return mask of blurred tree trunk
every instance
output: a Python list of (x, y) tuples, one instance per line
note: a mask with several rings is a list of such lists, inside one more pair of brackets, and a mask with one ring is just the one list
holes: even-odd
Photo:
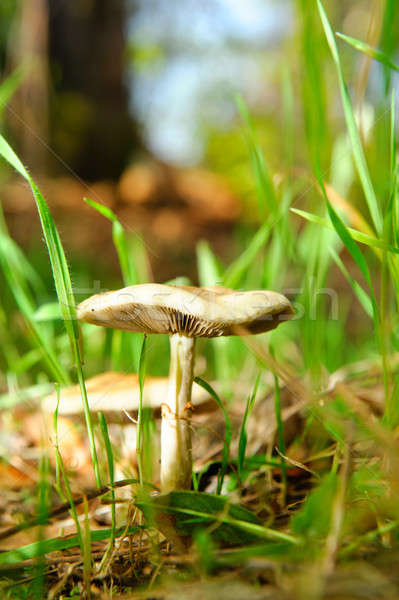
[(131, 153), (139, 144), (139, 137), (128, 109), (128, 95), (124, 82), (124, 37), (126, 14), (125, 0), (48, 0), (49, 12), (49, 54), (53, 88), (50, 92), (50, 116), (51, 146), (80, 177), (89, 180), (116, 178), (120, 175)]
[(22, 82), (9, 104), (8, 123), (18, 150), (33, 171), (44, 172), (47, 159), (48, 151), (47, 147), (48, 140), (48, 11), (47, 0), (23, 0), (19, 4), (15, 14), (15, 23), (8, 45), (10, 71), (22, 66), (27, 67)]

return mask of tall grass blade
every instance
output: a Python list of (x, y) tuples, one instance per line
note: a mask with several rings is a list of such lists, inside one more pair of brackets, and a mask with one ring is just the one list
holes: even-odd
[(0, 155), (29, 183), (35, 200), (39, 215), (44, 237), (47, 247), (57, 294), (60, 305), (61, 314), (70, 340), (79, 383), (81, 391), (94, 471), (97, 485), (101, 485), (93, 428), (87, 397), (82, 367), (82, 358), (79, 329), (76, 316), (76, 310), (72, 285), (67, 262), (59, 235), (45, 200), (36, 184), (18, 157), (6, 141), (4, 137), (0, 135)]
[(258, 253), (266, 244), (269, 238), (273, 225), (272, 221), (268, 220), (263, 224), (253, 236), (247, 247), (237, 259), (226, 269), (223, 280), (223, 285), (230, 288), (237, 288), (245, 275), (248, 269), (255, 259)]
[(112, 222), (112, 232), (113, 240), (118, 256), (121, 268), (124, 284), (126, 286), (138, 284), (139, 280), (136, 268), (130, 252), (129, 253), (127, 238), (124, 230), (116, 215), (111, 209), (104, 205), (88, 198), (84, 198), (84, 201), (106, 218)]
[(327, 124), (326, 93), (323, 73), (324, 69), (323, 60), (323, 43), (317, 20), (317, 10), (314, 2), (306, 0), (296, 0), (302, 18), (301, 39), (301, 51), (302, 62), (301, 67), (306, 76), (302, 78), (301, 83), (306, 138), (312, 163), (320, 162), (324, 165), (328, 150), (329, 141)]
[(245, 410), (240, 431), (238, 450), (238, 476), (241, 482), (241, 477), (244, 466), (246, 450), (247, 442), (247, 431), (248, 421), (253, 409), (260, 380), (260, 372), (255, 380), (255, 384), (252, 392), (248, 398), (246, 404)]
[(357, 50), (376, 60), (380, 62), (389, 68), (399, 72), (399, 66), (394, 63), (386, 54), (379, 50), (372, 47), (366, 43), (356, 39), (350, 36), (337, 32), (336, 35), (351, 46)]
[(65, 489), (65, 495), (69, 503), (71, 515), (75, 523), (76, 528), (77, 532), (77, 538), (80, 549), (81, 550), (82, 558), (84, 557), (84, 542), (82, 530), (81, 528), (77, 511), (74, 501), (73, 496), (66, 473), (62, 457), (59, 451), (58, 446), (55, 446), (56, 459), (59, 465), (61, 475), (63, 484)]
[(50, 471), (48, 456), (42, 449), (42, 454), (39, 461), (39, 475), (38, 498), (38, 511), (40, 522), (38, 537), (39, 549), (37, 558), (37, 562), (35, 566), (35, 573), (36, 581), (34, 597), (40, 599), (44, 597), (45, 587), (45, 570), (46, 566), (41, 551), (41, 546), (44, 540), (44, 526), (47, 520), (51, 500), (50, 499), (50, 495), (51, 489), (49, 481)]
[(268, 213), (270, 214), (275, 213), (277, 206), (274, 185), (271, 176), (264, 160), (263, 153), (256, 136), (255, 128), (248, 109), (242, 97), (236, 94), (235, 100), (238, 109), (245, 126), (245, 136), (251, 158), (253, 170), (255, 177), (261, 221), (265, 219)]
[(200, 285), (205, 286), (214, 286), (219, 285), (222, 281), (222, 270), (218, 260), (212, 250), (209, 243), (204, 240), (200, 240), (197, 245), (196, 249), (198, 274)]
[(282, 97), (283, 105), (283, 121), (282, 121), (284, 148), (285, 164), (287, 169), (291, 170), (294, 163), (294, 150), (295, 146), (294, 141), (294, 93), (291, 73), (288, 66), (284, 65), (282, 69), (281, 78)]
[[(345, 227), (353, 239), (372, 248), (375, 248), (388, 251), (394, 254), (399, 254), (399, 248), (391, 245), (387, 245), (386, 242), (375, 237), (369, 235), (350, 227)], [(327, 219), (300, 209), (293, 208), (289, 209), (294, 213), (302, 217), (308, 221), (320, 225), (329, 229), (335, 229), (333, 224)]]
[(22, 250), (12, 238), (9, 233), (1, 205), (0, 208), (0, 231), (3, 238), (7, 240), (7, 242), (10, 246), (10, 253), (12, 253), (15, 267), (18, 268), (21, 278), (25, 279), (28, 286), (37, 297), (45, 296), (47, 292), (45, 284), (36, 270), (29, 261)]
[(146, 347), (147, 337), (144, 333), (139, 360), (139, 368), (138, 373), (140, 394), (139, 403), (137, 423), (137, 438), (136, 451), (138, 466), (140, 486), (142, 487), (144, 482), (144, 477), (143, 450), (145, 441), (143, 438), (143, 405), (144, 385), (146, 370)]
[(369, 296), (365, 291), (359, 284), (350, 274), (339, 256), (332, 247), (330, 250), (333, 259), (352, 288), (352, 289), (366, 313), (373, 320), (373, 307), (372, 302)]
[(369, 287), (371, 303), (372, 303), (374, 325), (376, 334), (379, 335), (379, 321), (378, 308), (373, 286), (369, 269), (366, 261), (362, 253), (352, 237), (345, 224), (334, 210), (327, 196), (320, 172), (317, 173), (319, 183), (323, 194), (331, 222), (342, 241), (361, 271)]
[[(281, 402), (280, 387), (277, 375), (273, 373), (274, 383), (274, 404), (277, 428), (278, 438), (278, 447), (280, 452), (281, 464), (282, 481), (283, 493), (283, 497), (285, 500), (287, 488), (287, 470), (285, 457), (286, 451), (284, 431), (284, 425), (282, 417), (281, 406)], [(274, 354), (271, 355), (274, 357)]]
[(106, 452), (109, 477), (111, 489), (111, 526), (109, 543), (100, 564), (98, 571), (99, 573), (107, 564), (109, 559), (113, 552), (116, 532), (116, 508), (115, 504), (116, 498), (114, 486), (114, 459), (112, 447), (109, 437), (108, 429), (105, 416), (102, 412), (99, 412), (98, 419)]
[[(79, 546), (80, 544), (78, 535), (68, 536), (62, 537), (57, 537), (46, 539), (42, 543), (36, 542), (23, 546), (19, 548), (0, 553), (0, 565), (10, 565), (37, 557), (40, 553), (43, 555), (58, 551), (61, 552)], [(101, 541), (109, 538), (111, 531), (110, 529), (98, 529), (90, 532), (91, 542)], [(128, 530), (125, 525), (118, 528), (116, 532), (116, 537), (123, 535), (127, 536), (137, 534), (142, 528), (134, 526), (128, 528)]]
[(376, 195), (374, 190), (362, 145), (354, 114), (351, 98), (344, 79), (340, 60), (334, 34), (322, 4), (321, 0), (317, 0), (318, 7), (322, 23), (325, 33), (337, 71), (341, 96), (346, 122), (354, 159), (373, 223), (378, 234), (382, 234), (382, 218)]
[(223, 488), (223, 483), (225, 475), (227, 472), (230, 450), (230, 446), (232, 438), (232, 429), (230, 419), (226, 408), (216, 392), (206, 381), (199, 377), (195, 377), (194, 381), (209, 393), (216, 402), (222, 411), (225, 424), (225, 433), (223, 450), (222, 455), (222, 466), (219, 473), (217, 484), (217, 494), (220, 494)]
[(36, 309), (33, 298), (28, 285), (28, 276), (31, 280), (35, 277), (26, 267), (27, 260), (20, 249), (11, 238), (0, 230), (0, 264), (10, 289), (17, 305), (24, 318), (31, 337), (38, 348), (42, 349), (42, 355), (52, 376), (56, 378), (59, 382), (65, 384), (70, 382), (69, 376), (58, 359), (52, 347), (52, 342), (47, 334), (46, 330), (37, 323), (34, 316)]
[(92, 563), (91, 540), (91, 534), (89, 517), (88, 504), (87, 498), (84, 494), (83, 498), (84, 518), (84, 527), (82, 536), (83, 546), (83, 582), (85, 593), (85, 599), (90, 600), (91, 598), (91, 592), (90, 587), (91, 577)]
[[(124, 285), (127, 286), (138, 284), (140, 281), (138, 270), (133, 259), (134, 253), (130, 251), (127, 237), (124, 228), (113, 211), (106, 206), (88, 198), (84, 198), (84, 201), (106, 218), (112, 222), (112, 233), (113, 241), (118, 257), (122, 274)], [(119, 357), (115, 362), (119, 368), (120, 356), (123, 352), (125, 341), (129, 349), (136, 369), (139, 361), (141, 342), (139, 334), (129, 333), (118, 331), (113, 331), (113, 347), (112, 358)]]
[[(397, 0), (385, 0), (385, 5), (383, 23), (381, 30), (380, 41), (379, 46), (384, 54), (390, 58), (393, 56), (397, 47), (397, 35), (399, 20), (399, 6)], [(391, 68), (384, 64), (384, 91), (385, 95), (388, 95), (391, 83), (392, 73)]]
[[(204, 240), (200, 240), (196, 246), (197, 264), (199, 282), (201, 286), (211, 286), (220, 285), (223, 281), (222, 268), (209, 243)], [(229, 351), (231, 347), (232, 340), (226, 337), (214, 338), (211, 341), (213, 352), (216, 375), (219, 381), (223, 381), (224, 388), (223, 390), (225, 394), (231, 389), (230, 384), (232, 377), (231, 364)]]
[[(56, 382), (55, 387), (57, 398), (56, 408), (53, 415), (53, 427), (55, 439), (54, 443), (56, 448), (60, 447), (59, 446), (58, 439), (58, 416), (60, 397), (60, 385)], [(62, 489), (61, 474), (61, 470), (59, 454), (57, 452), (55, 456), (56, 476), (55, 487), (57, 491), (59, 496), (62, 500), (62, 501), (66, 502), (66, 497)]]

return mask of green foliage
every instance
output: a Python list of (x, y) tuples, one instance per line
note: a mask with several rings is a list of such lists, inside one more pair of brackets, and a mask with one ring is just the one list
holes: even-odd
[(104, 413), (99, 412), (98, 419), (106, 452), (109, 476), (109, 480), (111, 488), (111, 521), (112, 523), (108, 548), (101, 563), (105, 563), (108, 557), (111, 553), (113, 549), (116, 532), (116, 509), (115, 505), (116, 497), (114, 487), (114, 459), (112, 447), (109, 437), (107, 424)]
[[(385, 4), (383, 22), (380, 39), (380, 46), (381, 50), (390, 62), (397, 46), (397, 29), (399, 21), (399, 14), (398, 3), (394, 0), (386, 0)], [(387, 96), (390, 86), (392, 73), (390, 65), (386, 64), (384, 66), (384, 91)]]
[(155, 525), (162, 531), (166, 524), (173, 527), (180, 536), (184, 537), (193, 535), (199, 530), (207, 528), (213, 539), (222, 541), (232, 544), (253, 543), (260, 538), (289, 542), (293, 544), (297, 543), (295, 538), (287, 534), (264, 527), (254, 514), (242, 507), (229, 502), (228, 498), (209, 494), (189, 491), (177, 491), (150, 499), (144, 497), (137, 500), (136, 504), (144, 513), (147, 523)]
[(323, 166), (327, 159), (329, 134), (328, 130), (327, 93), (323, 65), (323, 56), (325, 49), (321, 35), (320, 26), (315, 3), (304, 0), (297, 0), (298, 12), (301, 22), (301, 52), (300, 57), (302, 73), (306, 73), (306, 77), (301, 78), (301, 85), (303, 101), (303, 108), (307, 143), (311, 160), (313, 165), (320, 161)]
[(88, 402), (82, 367), (82, 360), (79, 328), (78, 328), (72, 284), (64, 251), (59, 235), (45, 200), (37, 186), (20, 160), (1, 134), (0, 136), (0, 154), (30, 185), (38, 210), (44, 237), (46, 242), (61, 313), (70, 341), (82, 397), (91, 452), (97, 485), (100, 486), (99, 470), (92, 423)]
[(284, 495), (285, 497), (287, 486), (286, 461), (284, 456), (286, 452), (284, 429), (284, 425), (282, 417), (281, 406), (281, 402), (280, 387), (278, 378), (275, 374), (273, 375), (274, 381), (274, 409), (276, 417), (278, 438), (278, 447), (281, 454), (281, 461), (282, 479), (284, 490)]
[(230, 419), (228, 413), (224, 404), (215, 391), (209, 384), (199, 377), (195, 377), (194, 381), (199, 385), (205, 389), (216, 402), (223, 413), (225, 428), (224, 445), (222, 455), (222, 465), (218, 475), (217, 488), (217, 494), (220, 494), (223, 488), (224, 478), (226, 474), (228, 466), (230, 450), (230, 446), (232, 439), (232, 429)]
[[(359, 231), (350, 227), (344, 227), (353, 239), (372, 248), (382, 249), (395, 254), (399, 254), (399, 248), (391, 245), (387, 245), (385, 241)], [(295, 208), (291, 208), (292, 212), (302, 217), (308, 221), (329, 229), (336, 229), (333, 222), (314, 214)]]
[(35, 301), (30, 288), (33, 283), (37, 289), (42, 284), (23, 254), (19, 248), (5, 231), (0, 231), (0, 264), (10, 290), (11, 290), (17, 305), (24, 318), (33, 343), (37, 347), (43, 351), (43, 358), (47, 364), (50, 373), (54, 377), (61, 383), (68, 383), (70, 379), (68, 374), (63, 366), (57, 358), (54, 349), (54, 341), (50, 336), (48, 330), (39, 325), (35, 317)]
[(136, 451), (138, 462), (139, 476), (140, 484), (142, 487), (144, 480), (144, 467), (143, 456), (145, 444), (149, 444), (149, 440), (145, 440), (143, 434), (143, 398), (146, 369), (146, 361), (147, 357), (146, 352), (147, 335), (144, 335), (140, 354), (138, 375), (139, 373), (139, 382), (140, 394), (138, 414), (137, 425), (137, 438)]
[[(35, 542), (0, 554), (0, 565), (9, 565), (57, 551), (62, 551), (80, 546), (80, 539), (79, 535), (74, 535), (70, 536), (50, 538), (39, 542)], [(112, 529), (91, 530), (90, 535), (91, 543), (108, 539), (112, 534)], [(139, 527), (130, 527), (127, 531), (125, 526), (118, 528), (115, 532), (115, 536), (117, 537), (126, 532), (126, 535), (133, 535), (139, 531)]]
[[(374, 126), (365, 132), (349, 91), (356, 88), (356, 80), (347, 76), (356, 54), (340, 43), (350, 60), (344, 61), (337, 49), (336, 36), (321, 2), (296, 1), (297, 26), (295, 39), (287, 41), (271, 77), (281, 78), (281, 114), (259, 114), (236, 97), (240, 126), (230, 131), (212, 132), (207, 161), (230, 179), (243, 202), (243, 215), (231, 235), (231, 245), (225, 257), (215, 254), (213, 239), (199, 241), (196, 250), (198, 276), (201, 286), (224, 285), (235, 289), (266, 288), (284, 291), (292, 297), (298, 318), (269, 334), (277, 369), (264, 391), (273, 395), (280, 453), (290, 455), (292, 426), (283, 424), (285, 390), (301, 404), (302, 431), (295, 431), (294, 446), (303, 449), (312, 473), (305, 501), (281, 506), (284, 524), (275, 515), (268, 482), (282, 470), (287, 502), (290, 494), (290, 459), (270, 455), (270, 450), (246, 457), (248, 426), (259, 382), (257, 358), (247, 349), (248, 339), (226, 338), (198, 343), (198, 354), (206, 354), (206, 378), (216, 375), (221, 396), (202, 378), (195, 379), (213, 398), (224, 415), (224, 435), (215, 495), (187, 491), (156, 497), (139, 496), (137, 503), (145, 515), (145, 527), (116, 528), (114, 456), (104, 415), (98, 417), (105, 452), (100, 453), (110, 482), (112, 528), (91, 532), (87, 517), (81, 526), (64, 464), (56, 447), (56, 484), (60, 495), (68, 499), (78, 535), (46, 539), (0, 554), (2, 566), (34, 558), (42, 584), (42, 558), (48, 553), (80, 546), (84, 558), (87, 583), (91, 567), (91, 542), (109, 539), (102, 566), (111, 558), (117, 536), (146, 531), (151, 537), (153, 526), (166, 535), (193, 538), (201, 572), (207, 574), (263, 556), (305, 570), (310, 562), (319, 565), (330, 544), (337, 543), (331, 555), (338, 562), (370, 547), (397, 546), (398, 534), (396, 440), (392, 433), (399, 422), (399, 379), (396, 354), (399, 348), (399, 173), (395, 127), (395, 89), (388, 98), (395, 62), (398, 2), (386, 1), (380, 40), (376, 49), (350, 36), (338, 34), (347, 44), (378, 62), (383, 78), (383, 93), (366, 95), (372, 105)], [(35, 182), (6, 141), (0, 137), (0, 153), (32, 187), (48, 250), (58, 301), (46, 293), (46, 274), (18, 247), (0, 218), (0, 336), (2, 341), (0, 410), (48, 394), (51, 379), (64, 384), (77, 375), (82, 392), (97, 484), (99, 470), (82, 369), (82, 351), (68, 266), (60, 238), (46, 203)], [(153, 423), (142, 403), (146, 360), (150, 369), (166, 372), (167, 356), (164, 342), (116, 332), (87, 342), (87, 353), (98, 372), (108, 357), (114, 367), (138, 371), (140, 388), (137, 447), (140, 487), (145, 488), (150, 475), (145, 454), (154, 439)], [(109, 220), (124, 286), (148, 281), (146, 250), (140, 238), (127, 234), (115, 213), (105, 206), (87, 199), (87, 203)], [(40, 525), (49, 509), (50, 474), (44, 455), (41, 465), (37, 507)], [(262, 499), (259, 514), (268, 516), (267, 528), (254, 513), (232, 502), (250, 498), (254, 488)], [(6, 104), (24, 76), (21, 68), (0, 86), (0, 104)], [(235, 441), (230, 402), (244, 400), (252, 387)], [(346, 483), (342, 532), (334, 529), (337, 498)], [(340, 449), (348, 447), (352, 455), (346, 481), (339, 467), (341, 459)], [(356, 411), (356, 402), (365, 403), (362, 394), (369, 397), (366, 417)], [(261, 361), (265, 338), (259, 337), (253, 347)], [(178, 277), (167, 283), (178, 285), (191, 284), (186, 277)], [(335, 109), (337, 96), (342, 101), (344, 120)], [(342, 380), (348, 388), (348, 398), (336, 388)], [(237, 544), (234, 550), (218, 549), (223, 544)], [(337, 302), (337, 312), (332, 311), (330, 291)], [(327, 4), (334, 20), (334, 2)], [(206, 464), (194, 481), (198, 485)], [(357, 373), (355, 361), (365, 366)]]
[(373, 223), (377, 233), (381, 233), (382, 229), (382, 220), (380, 207), (376, 196), (365, 157), (358, 128), (356, 122), (352, 103), (348, 89), (344, 79), (340, 60), (333, 32), (322, 4), (320, 0), (317, 0), (320, 16), (331, 52), (335, 66), (337, 71), (342, 103), (343, 105), (347, 128), (352, 150), (354, 160), (363, 189)]
[(260, 380), (260, 375), (259, 373), (256, 379), (253, 390), (251, 394), (248, 398), (246, 404), (243, 418), (242, 423), (240, 430), (238, 452), (238, 474), (240, 480), (241, 478), (242, 472), (244, 465), (246, 451), (247, 441), (247, 431), (248, 421), (253, 410), (253, 409)]
[(245, 126), (245, 136), (251, 158), (253, 172), (255, 176), (259, 210), (261, 220), (265, 219), (267, 214), (274, 214), (277, 208), (274, 188), (271, 176), (264, 159), (263, 152), (256, 137), (254, 125), (247, 107), (241, 96), (236, 96), (236, 103), (240, 114)]
[(292, 531), (294, 535), (306, 537), (306, 544), (312, 545), (316, 542), (322, 542), (328, 533), (330, 526), (332, 506), (338, 483), (338, 477), (336, 473), (330, 472), (322, 481), (308, 496), (302, 509), (293, 517), (291, 525)]
[(389, 68), (399, 72), (399, 66), (392, 62), (389, 56), (382, 52), (377, 49), (373, 48), (368, 44), (352, 37), (341, 33), (337, 33), (336, 35), (343, 40), (356, 49), (365, 54), (377, 60)]
[[(106, 206), (88, 198), (84, 198), (85, 202), (105, 217), (112, 222), (112, 236), (115, 248), (117, 252), (123, 280), (125, 286), (134, 285), (140, 283), (144, 283), (147, 279), (147, 275), (143, 274), (143, 270), (139, 268), (139, 262), (136, 258), (138, 254), (143, 252), (143, 248), (140, 240), (141, 249), (136, 244), (135, 248), (128, 238), (122, 225), (113, 211)], [(118, 331), (113, 331), (113, 360), (115, 368), (120, 368), (123, 361), (123, 357), (127, 348), (130, 355), (130, 362), (133, 362), (134, 370), (137, 371), (140, 358), (140, 335)]]

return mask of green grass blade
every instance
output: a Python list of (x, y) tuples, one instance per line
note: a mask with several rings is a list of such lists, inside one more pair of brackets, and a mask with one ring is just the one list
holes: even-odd
[(263, 224), (253, 236), (249, 244), (239, 257), (226, 269), (223, 280), (223, 285), (230, 288), (234, 288), (238, 287), (248, 269), (255, 259), (258, 253), (266, 244), (269, 238), (272, 229), (273, 223), (269, 220)]
[(354, 159), (370, 213), (377, 233), (381, 235), (382, 229), (382, 218), (380, 210), (369, 172), (354, 114), (351, 98), (344, 79), (340, 60), (334, 34), (322, 4), (321, 0), (317, 0), (320, 15), (325, 33), (337, 71), (342, 101), (343, 105), (347, 128), (350, 140)]
[(14, 94), (20, 86), (24, 79), (27, 73), (27, 69), (26, 65), (21, 65), (14, 70), (5, 80), (3, 80), (0, 86), (0, 118), (5, 108)]
[(391, 392), (389, 400), (386, 404), (385, 410), (382, 421), (385, 424), (389, 427), (393, 429), (397, 427), (399, 422), (399, 378), (398, 374), (395, 378), (393, 388)]
[(197, 259), (197, 265), (199, 281), (201, 286), (211, 286), (220, 285), (222, 278), (221, 268), (219, 263), (208, 242), (204, 240), (200, 240), (197, 245), (196, 249)]
[(333, 259), (352, 288), (352, 289), (366, 313), (373, 320), (373, 307), (372, 302), (369, 296), (356, 280), (354, 280), (346, 268), (344, 264), (338, 255), (332, 247), (330, 250)]
[(18, 268), (21, 277), (26, 280), (26, 283), (32, 290), (37, 297), (45, 296), (47, 292), (45, 284), (35, 269), (26, 257), (22, 250), (12, 238), (9, 233), (1, 206), (0, 204), (0, 233), (10, 246), (10, 252), (13, 254), (14, 268)]
[(254, 387), (252, 392), (248, 398), (246, 404), (245, 410), (240, 431), (238, 450), (238, 476), (241, 481), (241, 474), (243, 470), (244, 466), (246, 449), (247, 441), (247, 427), (249, 418), (251, 413), (253, 409), (260, 380), (260, 372), (255, 381)]
[[(352, 238), (357, 241), (370, 247), (388, 251), (394, 254), (399, 254), (399, 248), (391, 245), (387, 245), (384, 241), (359, 231), (350, 227), (346, 227)], [(329, 229), (335, 229), (333, 224), (327, 219), (300, 209), (293, 208), (289, 209), (294, 213), (302, 217), (308, 221), (320, 225)]]
[[(44, 526), (47, 520), (50, 506), (50, 499), (51, 487), (49, 481), (50, 473), (50, 469), (48, 457), (46, 453), (42, 451), (42, 454), (39, 461), (39, 470), (38, 501), (37, 506), (40, 522), (38, 536), (38, 540), (39, 544), (42, 544), (44, 540)], [(35, 597), (40, 598), (44, 598), (45, 588), (45, 575), (46, 565), (42, 555), (40, 554), (37, 558), (35, 569), (36, 584), (35, 587)]]
[[(125, 231), (114, 212), (106, 206), (88, 198), (84, 198), (84, 201), (106, 218), (112, 222), (112, 236), (114, 245), (117, 253), (124, 284), (126, 286), (134, 285), (140, 283), (141, 279), (134, 258), (136, 252), (131, 251)], [(141, 342), (139, 334), (113, 331), (113, 348), (112, 357), (116, 367), (120, 368), (121, 357), (126, 347), (128, 347), (136, 369), (140, 358), (140, 352)]]
[(50, 302), (41, 306), (34, 312), (33, 319), (37, 322), (44, 322), (58, 320), (62, 319), (60, 308), (58, 302)]
[(291, 523), (291, 529), (293, 533), (306, 539), (306, 545), (304, 549), (308, 552), (312, 551), (311, 546), (315, 545), (327, 535), (330, 526), (334, 496), (336, 492), (339, 480), (336, 473), (331, 472), (323, 478), (321, 482), (307, 497), (301, 509), (294, 514)]
[[(201, 286), (211, 286), (220, 285), (223, 279), (222, 268), (209, 243), (204, 240), (200, 240), (196, 246), (197, 264), (199, 282)], [(231, 343), (231, 339), (224, 337), (211, 339), (216, 376), (218, 380), (223, 382), (223, 391), (226, 395), (230, 389), (230, 382), (233, 376), (231, 369), (230, 353)]]
[[(185, 507), (167, 505), (166, 510), (177, 515), (181, 514), (185, 516), (190, 515), (193, 517), (192, 522), (200, 522), (204, 520), (208, 521), (212, 520), (216, 523), (224, 523), (229, 524), (239, 529), (262, 539), (269, 540), (284, 541), (296, 545), (300, 544), (299, 539), (287, 533), (266, 527), (251, 522), (233, 518), (227, 514), (217, 514), (189, 508)], [(151, 500), (140, 500), (140, 508), (149, 505), (152, 509)]]
[[(83, 559), (85, 556), (84, 540), (75, 504), (69, 483), (64, 466), (63, 460), (59, 450), (58, 441), (58, 417), (59, 395), (59, 388), (57, 388), (57, 404), (55, 413), (53, 417), (53, 422), (55, 433), (55, 454), (58, 478), (57, 479), (57, 483), (59, 487), (59, 494), (61, 498), (66, 498), (69, 504), (71, 515), (75, 523), (78, 541)], [(61, 486), (61, 479), (65, 489), (65, 495)]]
[[(114, 487), (114, 458), (106, 421), (105, 416), (102, 412), (99, 412), (98, 419), (106, 452), (110, 484), (111, 486), (111, 497), (112, 501), (111, 508), (111, 532), (108, 547), (101, 562), (103, 564), (106, 562), (113, 550), (116, 531), (116, 508), (115, 503), (116, 497)], [(99, 569), (101, 572), (101, 565)]]
[(390, 157), (391, 167), (390, 169), (394, 184), (396, 174), (397, 156), (396, 152), (397, 148), (395, 128), (396, 117), (395, 106), (396, 96), (395, 89), (393, 89), (391, 99), (390, 125)]
[(0, 265), (2, 269), (9, 287), (14, 297), (16, 303), (25, 320), (26, 324), (34, 342), (38, 348), (43, 350), (42, 356), (47, 365), (51, 375), (64, 384), (69, 383), (70, 379), (68, 374), (60, 363), (52, 347), (52, 343), (45, 331), (35, 320), (35, 305), (27, 281), (25, 267), (26, 259), (22, 260), (22, 253), (13, 240), (5, 234), (0, 231)]
[(143, 486), (144, 478), (144, 463), (143, 461), (144, 457), (143, 452), (145, 440), (143, 434), (143, 406), (144, 386), (146, 370), (146, 348), (147, 336), (144, 334), (140, 353), (138, 374), (140, 394), (137, 421), (137, 436), (136, 451), (138, 466), (140, 486)]
[(362, 253), (352, 237), (346, 226), (335, 211), (328, 199), (320, 172), (318, 172), (317, 175), (318, 179), (325, 201), (331, 222), (342, 241), (361, 271), (368, 285), (370, 293), (370, 297), (372, 305), (375, 331), (379, 335), (379, 325), (378, 308), (370, 273), (367, 263)]
[[(55, 488), (62, 501), (66, 503), (66, 497), (62, 489), (61, 478), (61, 469), (60, 464), (59, 455), (56, 451), (55, 455), (56, 461), (55, 459), (56, 475)], [(59, 448), (58, 441), (58, 417), (60, 397), (60, 385), (56, 382), (55, 387), (57, 397), (57, 401), (56, 408), (53, 415), (53, 427), (55, 439), (55, 447)]]
[(395, 520), (388, 523), (383, 524), (379, 525), (376, 529), (373, 529), (361, 535), (358, 535), (354, 541), (345, 546), (340, 549), (339, 554), (339, 558), (346, 559), (360, 547), (363, 546), (363, 548), (368, 544), (374, 544), (378, 538), (383, 538), (388, 534), (399, 528), (399, 520)]
[[(281, 466), (282, 478), (283, 494), (284, 500), (286, 496), (287, 484), (286, 461), (284, 457), (286, 453), (285, 439), (284, 432), (284, 423), (282, 418), (281, 405), (281, 398), (279, 381), (277, 375), (273, 372), (274, 384), (274, 404), (276, 421), (278, 437), (278, 447), (281, 454)], [(274, 353), (271, 353), (273, 357), (274, 359)]]
[(106, 206), (88, 198), (84, 198), (84, 201), (106, 218), (112, 222), (112, 229), (113, 241), (116, 248), (125, 286), (134, 285), (139, 283), (137, 271), (133, 260), (128, 248), (128, 244), (125, 232), (115, 213), (111, 209)]
[(72, 493), (67, 476), (66, 474), (62, 457), (57, 446), (55, 448), (56, 460), (59, 465), (61, 475), (65, 490), (65, 495), (69, 503), (71, 515), (75, 523), (77, 534), (78, 543), (81, 549), (82, 557), (84, 556), (84, 543), (82, 531)]
[(372, 289), (372, 281), (367, 263), (363, 255), (351, 236), (345, 225), (333, 208), (328, 199), (326, 199), (328, 212), (334, 228), (354, 260), (362, 272), (370, 288)]
[(283, 65), (281, 75), (282, 102), (283, 114), (281, 126), (282, 126), (284, 133), (283, 137), (285, 165), (290, 172), (294, 164), (294, 150), (295, 146), (294, 123), (294, 93), (291, 73), (287, 65)]
[(217, 494), (221, 493), (223, 486), (224, 477), (227, 472), (232, 436), (232, 429), (230, 419), (226, 408), (216, 392), (206, 381), (199, 377), (195, 377), (194, 381), (209, 393), (216, 402), (222, 411), (225, 424), (225, 430), (224, 443), (222, 455), (222, 466), (219, 475), (217, 485)]
[(255, 129), (248, 109), (242, 97), (236, 94), (235, 100), (238, 109), (245, 126), (244, 132), (251, 158), (253, 170), (255, 176), (260, 215), (261, 219), (264, 220), (268, 213), (274, 213), (277, 208), (277, 204), (273, 182), (270, 174), (264, 159), (262, 150), (257, 139)]
[(83, 498), (84, 518), (84, 524), (82, 540), (83, 542), (83, 582), (85, 594), (84, 594), (86, 598), (90, 598), (90, 588), (91, 578), (92, 564), (91, 539), (90, 524), (89, 517), (88, 502), (86, 497), (84, 494)]
[(38, 211), (44, 237), (47, 247), (55, 285), (64, 324), (70, 340), (83, 402), (86, 423), (88, 434), (93, 465), (97, 486), (101, 485), (92, 421), (89, 408), (82, 367), (82, 360), (80, 342), (80, 334), (76, 316), (76, 310), (72, 285), (67, 262), (61, 241), (47, 204), (36, 184), (18, 157), (6, 141), (4, 137), (0, 135), (0, 155), (30, 184)]
[(296, 4), (301, 18), (301, 51), (299, 56), (302, 60), (300, 64), (302, 71), (306, 76), (301, 78), (300, 86), (302, 93), (302, 100), (306, 138), (312, 163), (320, 162), (324, 166), (327, 161), (329, 141), (326, 102), (327, 93), (324, 78), (324, 51), (322, 33), (319, 28), (317, 9), (315, 3), (307, 0), (297, 0)]
[(357, 50), (376, 60), (380, 62), (391, 69), (399, 72), (399, 66), (394, 63), (386, 54), (379, 50), (372, 47), (368, 44), (352, 37), (338, 32), (337, 31), (336, 35)]
[[(10, 565), (34, 558), (40, 555), (44, 555), (53, 552), (61, 552), (79, 546), (79, 535), (71, 535), (73, 536), (50, 538), (40, 542), (35, 542), (16, 549), (0, 553), (0, 565)], [(91, 543), (101, 541), (109, 538), (111, 534), (111, 529), (102, 529), (90, 531)], [(116, 530), (116, 537), (125, 534), (126, 536), (135, 534), (139, 532), (140, 528), (136, 526), (130, 527), (126, 532), (126, 526), (122, 526)]]
[[(2, 357), (4, 359), (3, 368), (6, 371), (17, 374), (21, 371), (16, 371), (15, 364), (20, 364), (31, 351), (25, 352), (23, 356), (21, 357), (19, 352), (15, 345), (14, 338), (9, 323), (8, 306), (6, 311), (2, 305), (0, 300), (0, 338), (2, 341)], [(40, 358), (43, 356), (39, 348), (33, 350), (40, 354)], [(0, 395), (0, 409), (1, 407), (3, 395)]]
[[(399, 19), (399, 6), (397, 0), (385, 0), (385, 6), (382, 26), (381, 30), (379, 46), (383, 53), (389, 57), (393, 56), (397, 48), (397, 35)], [(392, 71), (390, 67), (384, 65), (384, 91), (385, 95), (388, 95), (391, 83), (392, 75)]]
[(108, 466), (109, 476), (111, 487), (114, 485), (114, 460), (112, 446), (109, 438), (108, 429), (104, 413), (100, 412), (98, 414), (98, 419), (102, 435), (107, 457), (107, 462)]

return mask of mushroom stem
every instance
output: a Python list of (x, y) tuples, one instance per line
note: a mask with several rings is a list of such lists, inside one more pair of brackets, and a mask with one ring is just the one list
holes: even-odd
[(170, 337), (171, 352), (168, 396), (162, 407), (161, 444), (161, 489), (164, 494), (177, 489), (189, 489), (191, 485), (192, 469), (191, 428), (191, 397), (193, 377), (195, 338), (173, 333)]

